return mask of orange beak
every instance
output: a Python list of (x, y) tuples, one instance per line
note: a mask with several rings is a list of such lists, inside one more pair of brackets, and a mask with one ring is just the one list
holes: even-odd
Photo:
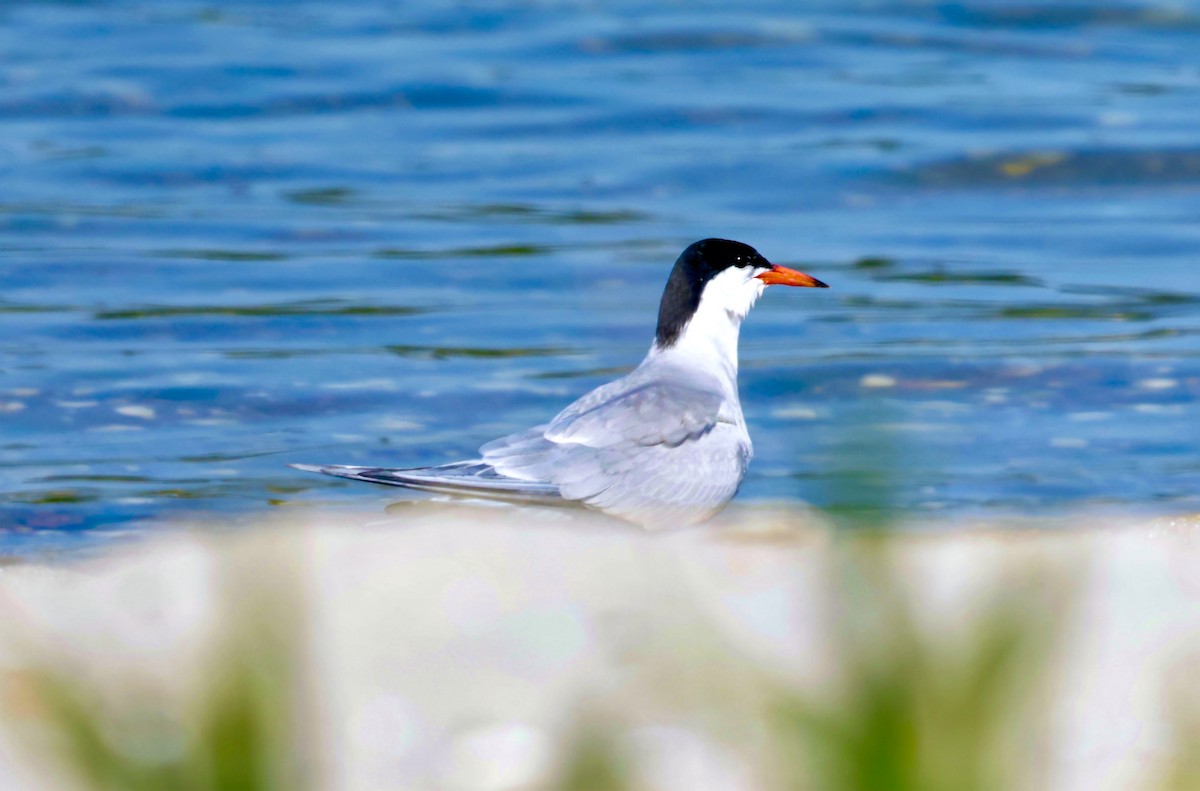
[(778, 265), (773, 265), (773, 269), (756, 276), (767, 285), (780, 285), (821, 288), (829, 288), (827, 284), (808, 275), (792, 269)]

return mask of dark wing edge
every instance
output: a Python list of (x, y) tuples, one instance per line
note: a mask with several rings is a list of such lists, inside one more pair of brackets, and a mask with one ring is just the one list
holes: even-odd
[(398, 469), (360, 466), (289, 464), (294, 469), (372, 483), (403, 487), (423, 491), (469, 497), (473, 496), (529, 503), (549, 503), (564, 504), (557, 485), (543, 482), (519, 480), (499, 473), (489, 465), (478, 462), (462, 462), (443, 466)]

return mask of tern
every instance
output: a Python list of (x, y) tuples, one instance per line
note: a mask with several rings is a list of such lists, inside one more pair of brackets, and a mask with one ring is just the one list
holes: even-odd
[(737, 383), (739, 330), (743, 320), (768, 285), (828, 288), (826, 284), (802, 272), (771, 263), (750, 246), (736, 241), (711, 238), (688, 245), (674, 264), (661, 299), (654, 342), (644, 360), (629, 374), (592, 390), (561, 411), (550, 422), (484, 444), (477, 459), (438, 466), (398, 469), (377, 467), (290, 465), (296, 468), (344, 478), (446, 494), (532, 503), (579, 504), (648, 528), (695, 524), (714, 516), (736, 495), (754, 453), (740, 403)]

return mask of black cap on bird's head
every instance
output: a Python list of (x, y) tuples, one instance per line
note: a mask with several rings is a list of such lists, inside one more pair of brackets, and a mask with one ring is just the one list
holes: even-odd
[(782, 266), (772, 264), (752, 247), (737, 241), (712, 238), (698, 241), (687, 247), (678, 258), (669, 277), (661, 300), (655, 344), (661, 348), (669, 347), (676, 342), (699, 306), (705, 287), (713, 278), (731, 268), (761, 270), (754, 276), (765, 284), (828, 288), (826, 284), (810, 276)]

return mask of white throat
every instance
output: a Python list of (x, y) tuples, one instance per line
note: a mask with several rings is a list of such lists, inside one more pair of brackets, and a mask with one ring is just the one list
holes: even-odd
[(741, 323), (762, 293), (766, 285), (755, 276), (755, 271), (747, 268), (731, 267), (713, 278), (706, 284), (698, 307), (675, 343), (665, 349), (653, 345), (649, 356), (668, 355), (686, 358), (688, 363), (701, 366), (722, 374), (732, 386), (735, 394), (738, 365), (738, 343)]

